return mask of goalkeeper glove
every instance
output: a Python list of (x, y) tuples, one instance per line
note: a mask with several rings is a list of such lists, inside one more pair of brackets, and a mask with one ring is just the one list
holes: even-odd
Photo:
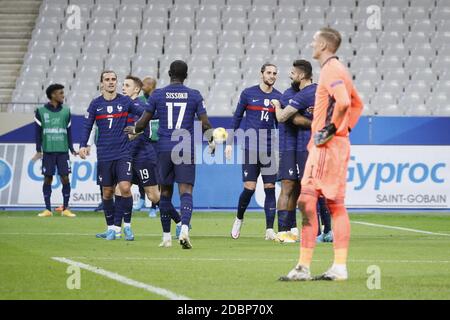
[(325, 127), (314, 134), (314, 144), (318, 147), (325, 145), (325, 144), (333, 138), (337, 130), (335, 125), (332, 123), (328, 124), (330, 125), (325, 126)]

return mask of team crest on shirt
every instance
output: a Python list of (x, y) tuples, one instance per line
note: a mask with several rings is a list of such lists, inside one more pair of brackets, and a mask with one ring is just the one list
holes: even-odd
[(270, 105), (270, 100), (268, 99), (264, 99), (264, 106), (267, 107)]
[(112, 113), (113, 111), (113, 106), (107, 106), (107, 111), (108, 113)]

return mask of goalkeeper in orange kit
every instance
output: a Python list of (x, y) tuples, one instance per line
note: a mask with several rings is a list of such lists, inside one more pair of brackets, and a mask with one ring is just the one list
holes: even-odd
[[(344, 204), (347, 171), (350, 154), (350, 148), (349, 133), (356, 124), (362, 111), (363, 105), (352, 82), (352, 78), (344, 64), (340, 62), (335, 54), (341, 43), (341, 36), (339, 32), (331, 28), (323, 28), (314, 35), (312, 44), (313, 50), (313, 57), (321, 64), (321, 69), (315, 102), (312, 126), (312, 137), (308, 146), (309, 154), (301, 184), (301, 193), (298, 202), (303, 217), (301, 238), (300, 257), (297, 266), (279, 280), (285, 281), (330, 280), (346, 280), (348, 276), (346, 264), (350, 237), (350, 223), (347, 211)], [(334, 242), (334, 262), (331, 268), (321, 275), (313, 278), (310, 272), (310, 267), (316, 242), (316, 235), (318, 227), (317, 212), (317, 199), (321, 194), (326, 198), (333, 222)]]

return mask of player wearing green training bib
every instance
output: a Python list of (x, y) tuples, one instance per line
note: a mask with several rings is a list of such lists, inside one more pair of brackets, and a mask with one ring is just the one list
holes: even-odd
[(62, 215), (68, 217), (76, 217), (68, 208), (71, 189), (69, 179), (69, 175), (71, 172), (70, 160), (68, 152), (70, 151), (73, 155), (77, 155), (73, 147), (71, 129), (71, 116), (69, 107), (63, 105), (64, 99), (64, 86), (57, 84), (52, 84), (46, 90), (46, 94), (49, 100), (47, 104), (37, 108), (35, 112), (36, 136), (36, 153), (32, 160), (42, 159), (42, 174), (44, 175), (43, 192), (46, 209), (38, 215), (41, 217), (48, 217), (52, 216), (51, 201), (52, 185), (53, 177), (57, 172), (61, 179), (63, 199)]

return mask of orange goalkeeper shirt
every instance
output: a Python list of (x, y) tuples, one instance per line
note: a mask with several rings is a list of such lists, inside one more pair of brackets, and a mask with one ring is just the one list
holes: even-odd
[[(349, 128), (353, 128), (356, 124), (361, 114), (363, 106), (362, 102), (353, 84), (352, 78), (344, 64), (339, 61), (334, 55), (324, 62), (321, 70), (316, 94), (312, 125), (312, 135), (320, 130), (331, 122), (335, 123), (337, 130), (336, 136), (348, 136)], [(346, 111), (343, 119), (341, 123), (336, 123), (336, 110), (344, 105), (351, 105)], [(313, 139), (310, 142), (311, 145)]]

